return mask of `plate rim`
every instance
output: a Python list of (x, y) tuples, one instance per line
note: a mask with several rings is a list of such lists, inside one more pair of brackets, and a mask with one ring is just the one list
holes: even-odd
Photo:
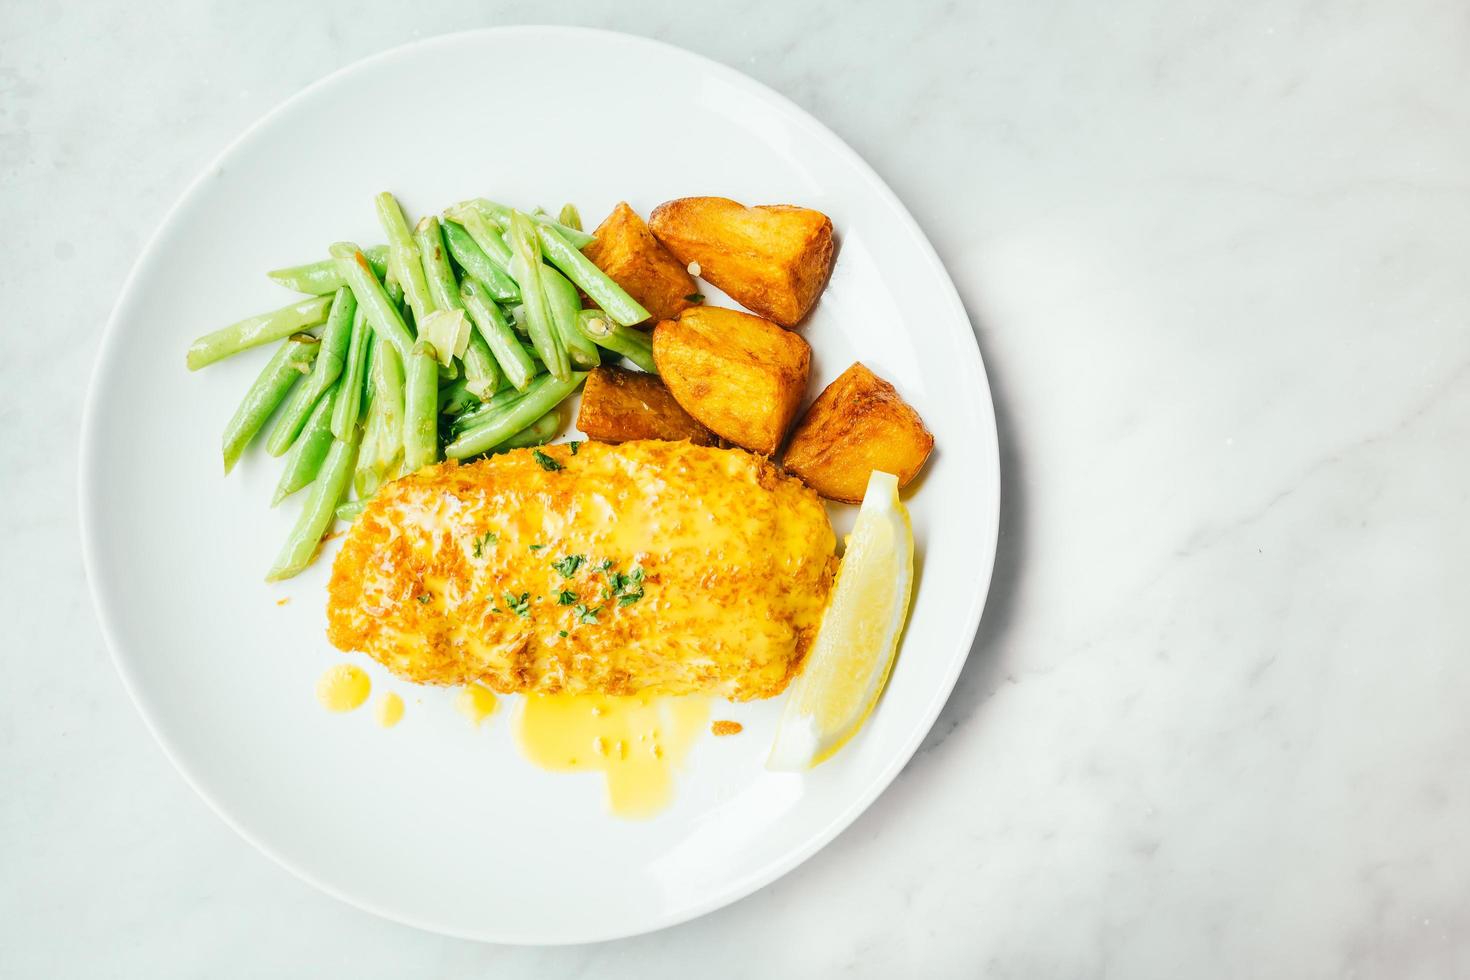
[[(453, 31), (415, 40), (361, 57), (311, 82), (279, 102), (239, 132), (196, 174), (154, 227), (126, 277), (104, 325), (88, 378), (78, 446), (78, 500), (80, 543), (86, 583), (105, 646), (128, 695), (150, 734), (181, 778), (231, 830), (295, 878), (348, 905), (384, 919), (431, 933), (469, 941), (528, 946), (582, 945), (648, 934), (693, 920), (741, 900), (799, 867), (855, 822), (909, 764), (950, 697), (973, 646), (993, 580), (998, 544), (1002, 490), (999, 444), (992, 389), (974, 329), (953, 280), (934, 247), (903, 202), (866, 160), (833, 130), (788, 97), (738, 69), (675, 44), (627, 32), (573, 25), (521, 24)], [(99, 493), (93, 461), (101, 423), (97, 401), (98, 381), (118, 342), (121, 311), (130, 304), (142, 273), (180, 213), (239, 146), (272, 121), (342, 76), (400, 57), (413, 50), (478, 37), (506, 38), (515, 35), (575, 35), (646, 47), (658, 56), (682, 59), (775, 105), (851, 165), (871, 190), (892, 207), (927, 264), (937, 272), (947, 292), (947, 302), (970, 342), (964, 347), (984, 385), (979, 432), (988, 441), (989, 468), (996, 478), (992, 505), (982, 522), (988, 559), (976, 566), (976, 590), (946, 672), (897, 752), (872, 777), (860, 793), (806, 841), (775, 860), (729, 881), (701, 900), (653, 918), (644, 928), (586, 932), (573, 936), (551, 933), (508, 934), (456, 929), (369, 901), (343, 890), (292, 862), (240, 824), (199, 782), (177, 754), (142, 697), (117, 637), (114, 608), (95, 578)]]

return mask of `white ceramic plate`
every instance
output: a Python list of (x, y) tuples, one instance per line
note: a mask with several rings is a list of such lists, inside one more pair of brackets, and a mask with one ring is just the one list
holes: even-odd
[[(987, 381), (970, 325), (945, 270), (901, 203), (849, 147), (795, 105), (733, 70), (656, 42), (606, 32), (536, 27), (471, 32), (407, 46), (353, 65), (304, 90), (250, 129), (186, 192), (142, 255), (107, 326), (87, 408), (82, 445), (81, 505), (87, 566), (103, 628), (125, 681), (160, 742), (192, 785), (247, 839), (305, 879), (356, 906), (430, 930), (502, 943), (566, 943), (614, 938), (668, 926), (736, 900), (799, 864), (854, 820), (901, 770), (938, 714), (969, 651), (986, 595), (996, 542), (999, 486), (996, 435)], [(857, 358), (892, 381), (928, 421), (938, 445), (925, 474), (908, 492), (920, 567), (908, 632), (883, 700), (860, 736), (832, 761), (804, 776), (762, 769), (780, 702), (715, 707), (747, 727), (739, 737), (703, 739), (692, 752), (672, 807), (650, 822), (626, 822), (604, 814), (600, 775), (549, 774), (524, 762), (510, 738), (511, 699), (478, 731), (452, 710), (450, 692), (410, 687), (368, 664), (377, 691), (398, 690), (409, 710), (397, 729), (379, 730), (367, 709), (340, 717), (318, 707), (313, 686), (325, 667), (347, 659), (324, 640), (325, 560), (282, 588), (261, 581), (300, 503), (267, 508), (279, 464), (253, 449), (229, 479), (220, 476), (219, 431), (269, 352), (263, 348), (191, 375), (183, 354), (193, 336), (291, 299), (263, 270), (315, 258), (334, 240), (380, 241), (371, 196), (390, 188), (417, 214), (475, 195), (554, 209), (570, 198), (592, 222), (624, 198), (643, 214), (665, 199), (698, 193), (813, 206), (832, 216), (841, 244), (833, 280), (802, 332), (814, 347), (812, 395)], [(547, 64), (598, 64), (592, 73), (544, 71)], [(512, 114), (523, 103), (535, 106), (533, 119)]]

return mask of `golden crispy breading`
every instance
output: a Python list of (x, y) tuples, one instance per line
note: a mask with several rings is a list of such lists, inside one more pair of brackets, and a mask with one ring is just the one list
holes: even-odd
[(746, 452), (673, 442), (643, 441), (515, 451), (470, 464), (434, 466), (383, 487), (356, 521), (332, 570), (327, 635), (338, 648), (365, 652), (410, 681), (444, 684), (481, 682), (500, 692), (709, 694), (744, 700), (779, 694), (800, 664), (822, 619), (836, 562), (834, 534), (818, 496), (770, 463)]

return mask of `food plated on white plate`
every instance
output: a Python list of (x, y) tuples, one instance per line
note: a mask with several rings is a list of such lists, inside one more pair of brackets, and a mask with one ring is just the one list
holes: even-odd
[[(647, 222), (624, 201), (591, 233), (572, 204), (553, 215), (474, 198), (410, 224), (397, 198), (385, 191), (374, 201), (387, 245), (330, 244), (323, 259), (269, 273), (306, 297), (198, 338), (186, 354), (192, 371), (261, 345), (276, 345), (221, 437), (226, 475), (253, 443), (284, 460), (273, 502), (300, 498), (299, 518), (264, 578), (285, 581), (310, 566), (340, 521), (348, 525), (324, 598), (330, 642), (345, 653), (365, 655), (411, 684), (458, 686), (472, 718), (493, 712), (496, 695), (524, 695), (515, 726), (525, 757), (548, 769), (604, 771), (613, 813), (648, 817), (671, 800), (674, 770), (702, 730), (731, 735), (739, 724), (709, 717), (709, 700), (749, 701), (789, 694), (767, 765), (797, 771), (826, 761), (856, 734), (878, 699), (897, 650), (912, 590), (914, 542), (900, 490), (921, 471), (935, 441), (901, 393), (859, 361), (839, 374), (808, 405), (812, 352), (800, 329), (832, 273), (836, 252), (832, 220), (814, 209), (790, 205), (749, 206), (721, 197), (686, 197), (654, 207)], [(350, 663), (333, 665), (319, 687), (324, 706), (346, 712), (368, 701), (368, 676)], [(862, 504), (842, 557), (824, 500)], [(697, 280), (715, 285), (745, 310), (708, 304)], [(397, 724), (405, 708), (399, 696), (377, 707), (384, 725)]]

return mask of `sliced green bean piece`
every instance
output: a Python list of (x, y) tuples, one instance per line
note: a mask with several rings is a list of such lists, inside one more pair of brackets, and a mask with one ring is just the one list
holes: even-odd
[(549, 375), (535, 380), (522, 398), (504, 412), (457, 436), (445, 449), (446, 457), (462, 459), (490, 451), (544, 415), (576, 390), (586, 376), (586, 372), (573, 372), (567, 380), (559, 380)]
[[(299, 292), (317, 295), (329, 295), (345, 284), (332, 258), (328, 258), (312, 263), (274, 270), (266, 274), (277, 283)], [(363, 250), (376, 275), (381, 279), (387, 275), (387, 259), (389, 250), (386, 245), (376, 245)]]
[(506, 271), (486, 254), (464, 227), (452, 221), (445, 221), (442, 226), (444, 240), (450, 254), (464, 272), (480, 281), (497, 302), (518, 302), (520, 298), (519, 288)]
[(510, 384), (518, 390), (524, 390), (537, 372), (536, 365), (506, 320), (500, 309), (486, 293), (485, 287), (473, 277), (468, 277), (460, 284), (460, 295), (466, 311), (479, 334), (483, 338)]
[(498, 417), (511, 407), (526, 397), (528, 393), (509, 388), (497, 393), (477, 407), (469, 410), (452, 419), (449, 428), (451, 435), (456, 437), (461, 433), (480, 426), (487, 421)]
[(391, 343), (401, 358), (406, 357), (414, 342), (413, 337), (404, 321), (397, 304), (374, 274), (362, 253), (353, 243), (335, 243), (330, 250), (344, 279), (352, 290), (358, 305), (358, 313), (365, 315), (374, 332)]
[(354, 477), (354, 485), (359, 497), (371, 497), (378, 487), (401, 474), (403, 459), (404, 369), (400, 358), (389, 344), (376, 344), (373, 350), (373, 366), (369, 374), (368, 384), (371, 395)]
[(524, 429), (504, 441), (497, 447), (496, 452), (513, 449), (544, 445), (555, 439), (560, 433), (563, 425), (560, 408), (556, 407)]
[(303, 329), (316, 326), (324, 321), (332, 302), (331, 296), (319, 296), (297, 302), (272, 312), (251, 317), (196, 339), (191, 345), (186, 356), (187, 368), (192, 371), (251, 348), (285, 338)]
[(354, 317), (344, 371), (339, 380), (340, 389), (335, 403), (331, 426), (334, 436), (339, 440), (345, 439), (357, 425), (361, 414), (363, 389), (371, 340), (375, 336), (367, 325), (363, 308), (359, 306)]
[(321, 345), (317, 338), (304, 334), (295, 334), (285, 340), (254, 381), (224, 431), (222, 441), (224, 471), (227, 475), (233, 468), (243, 451), (283, 400), (294, 383), (307, 373)]
[(334, 439), (330, 425), (339, 386), (332, 385), (318, 399), (300, 435), (287, 457), (285, 465), (271, 502), (273, 507), (286, 497), (311, 483), (317, 476)]
[(484, 337), (477, 330), (472, 332), (462, 360), (465, 380), (471, 393), (479, 398), (487, 398), (500, 388), (504, 377), (495, 358)]
[(578, 314), (577, 323), (580, 332), (598, 345), (623, 356), (646, 372), (657, 373), (656, 365), (653, 357), (651, 335), (645, 331), (615, 323), (602, 310), (583, 310)]
[(564, 343), (552, 321), (540, 273), (542, 263), (539, 239), (534, 226), (526, 215), (514, 211), (510, 223), (510, 244), (514, 254), (512, 274), (521, 289), (528, 333), (533, 346), (537, 351), (553, 377), (563, 381), (569, 378), (571, 371)]
[(313, 561), (322, 538), (333, 522), (337, 506), (344, 498), (353, 470), (357, 451), (356, 430), (351, 440), (334, 439), (316, 480), (312, 483), (298, 520), (266, 577), (266, 581), (277, 581), (295, 576)]
[(555, 229), (543, 226), (537, 229), (544, 256), (618, 323), (629, 326), (645, 321), (652, 315)]
[(466, 208), (453, 217), (453, 221), (459, 223), (488, 258), (508, 274), (513, 254), (503, 235), (503, 230), (477, 210), (472, 208)]
[(403, 438), (405, 471), (412, 473), (438, 460), (438, 423), (437, 400), (438, 391), (437, 354), (432, 344), (422, 340), (417, 342), (405, 364), (405, 404)]
[(581, 309), (581, 301), (576, 288), (567, 278), (553, 268), (543, 265), (540, 270), (552, 321), (562, 339), (572, 366), (579, 369), (588, 370), (599, 365), (600, 357), (597, 344), (583, 334), (578, 328), (577, 319)]
[(558, 216), (558, 223), (566, 227), (579, 231), (583, 231), (583, 225), (579, 211), (575, 205), (569, 202), (564, 204)]
[[(427, 285), (422, 264), (422, 256), (399, 203), (391, 193), (385, 191), (375, 196), (375, 203), (380, 221), (389, 239), (388, 272), (402, 287), (416, 322), (420, 322), (437, 308)], [(406, 358), (408, 351), (399, 351)]]
[(273, 428), (266, 444), (269, 455), (280, 457), (290, 448), (323, 395), (342, 373), (346, 359), (357, 302), (345, 284), (336, 290), (321, 340), (320, 349), (311, 374), (303, 385), (296, 388)]
[(368, 499), (356, 499), (345, 502), (338, 506), (335, 513), (337, 519), (347, 523), (353, 523), (365, 509), (369, 501)]
[[(482, 198), (478, 198), (456, 206), (457, 211), (473, 210), (505, 229), (509, 230), (514, 210), (508, 206)], [(580, 249), (594, 240), (594, 236), (583, 231), (560, 224), (545, 214), (529, 215), (530, 220), (541, 226), (555, 229), (576, 248)]]

